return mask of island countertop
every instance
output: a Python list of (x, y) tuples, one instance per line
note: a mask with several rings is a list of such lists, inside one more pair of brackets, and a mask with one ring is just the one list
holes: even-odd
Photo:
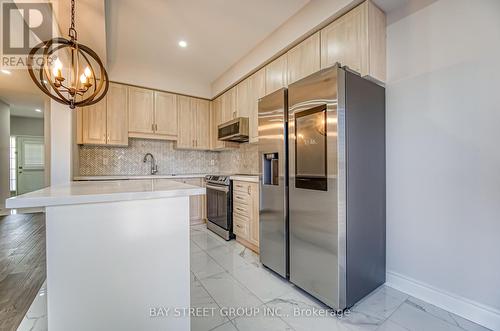
[(122, 181), (120, 180), (113, 181), (85, 182), (71, 182), (64, 184), (52, 186), (36, 191), (19, 196), (10, 198), (6, 200), (6, 204), (7, 208), (26, 208), (56, 206), (78, 204), (111, 202), (133, 200), (138, 200), (164, 198), (198, 195), (206, 194), (205, 188), (186, 184), (166, 179), (149, 179), (145, 180)]

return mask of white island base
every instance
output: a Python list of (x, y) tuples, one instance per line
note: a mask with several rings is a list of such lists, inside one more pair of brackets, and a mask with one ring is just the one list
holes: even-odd
[[(189, 195), (204, 194), (204, 189), (180, 183), (156, 185), (152, 188), (146, 184), (143, 192), (136, 192), (138, 183), (126, 184), (107, 183), (109, 192), (118, 188), (126, 190), (112, 195), (100, 186), (98, 195), (79, 195), (75, 193), (87, 184), (72, 183), (73, 190), (68, 188), (72, 198), (65, 196), (58, 200), (53, 196), (61, 193), (59, 188), (45, 189), (45, 195), (37, 192), (8, 201), (10, 208), (34, 203), (39, 195), (46, 207), (47, 263), (47, 301), (48, 327), (49, 331), (128, 330), (190, 330), (189, 308), (190, 304), (189, 233)], [(106, 199), (102, 202), (92, 202), (100, 197)]]

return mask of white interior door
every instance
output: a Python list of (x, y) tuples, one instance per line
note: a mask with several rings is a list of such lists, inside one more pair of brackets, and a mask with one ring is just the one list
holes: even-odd
[(43, 137), (39, 137), (17, 136), (17, 195), (26, 193), (40, 189), (44, 187), (44, 141)]

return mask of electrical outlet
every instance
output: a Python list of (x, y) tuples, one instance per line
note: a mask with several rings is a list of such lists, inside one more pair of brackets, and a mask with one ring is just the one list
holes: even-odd
[(107, 166), (109, 162), (108, 158), (103, 158), (102, 161), (103, 166)]
[(210, 162), (210, 165), (213, 166), (215, 165), (215, 160), (212, 159)]

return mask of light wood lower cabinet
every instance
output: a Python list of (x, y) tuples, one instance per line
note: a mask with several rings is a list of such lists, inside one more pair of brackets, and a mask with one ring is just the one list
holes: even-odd
[[(206, 218), (206, 195), (198, 195), (196, 196), (190, 196), (190, 224), (192, 225), (197, 224), (204, 223)], [(205, 182), (203, 178), (185, 178), (177, 180), (186, 184), (205, 187)]]
[(238, 241), (247, 247), (257, 252), (259, 249), (259, 187), (258, 183), (239, 181), (233, 181), (233, 231)]

